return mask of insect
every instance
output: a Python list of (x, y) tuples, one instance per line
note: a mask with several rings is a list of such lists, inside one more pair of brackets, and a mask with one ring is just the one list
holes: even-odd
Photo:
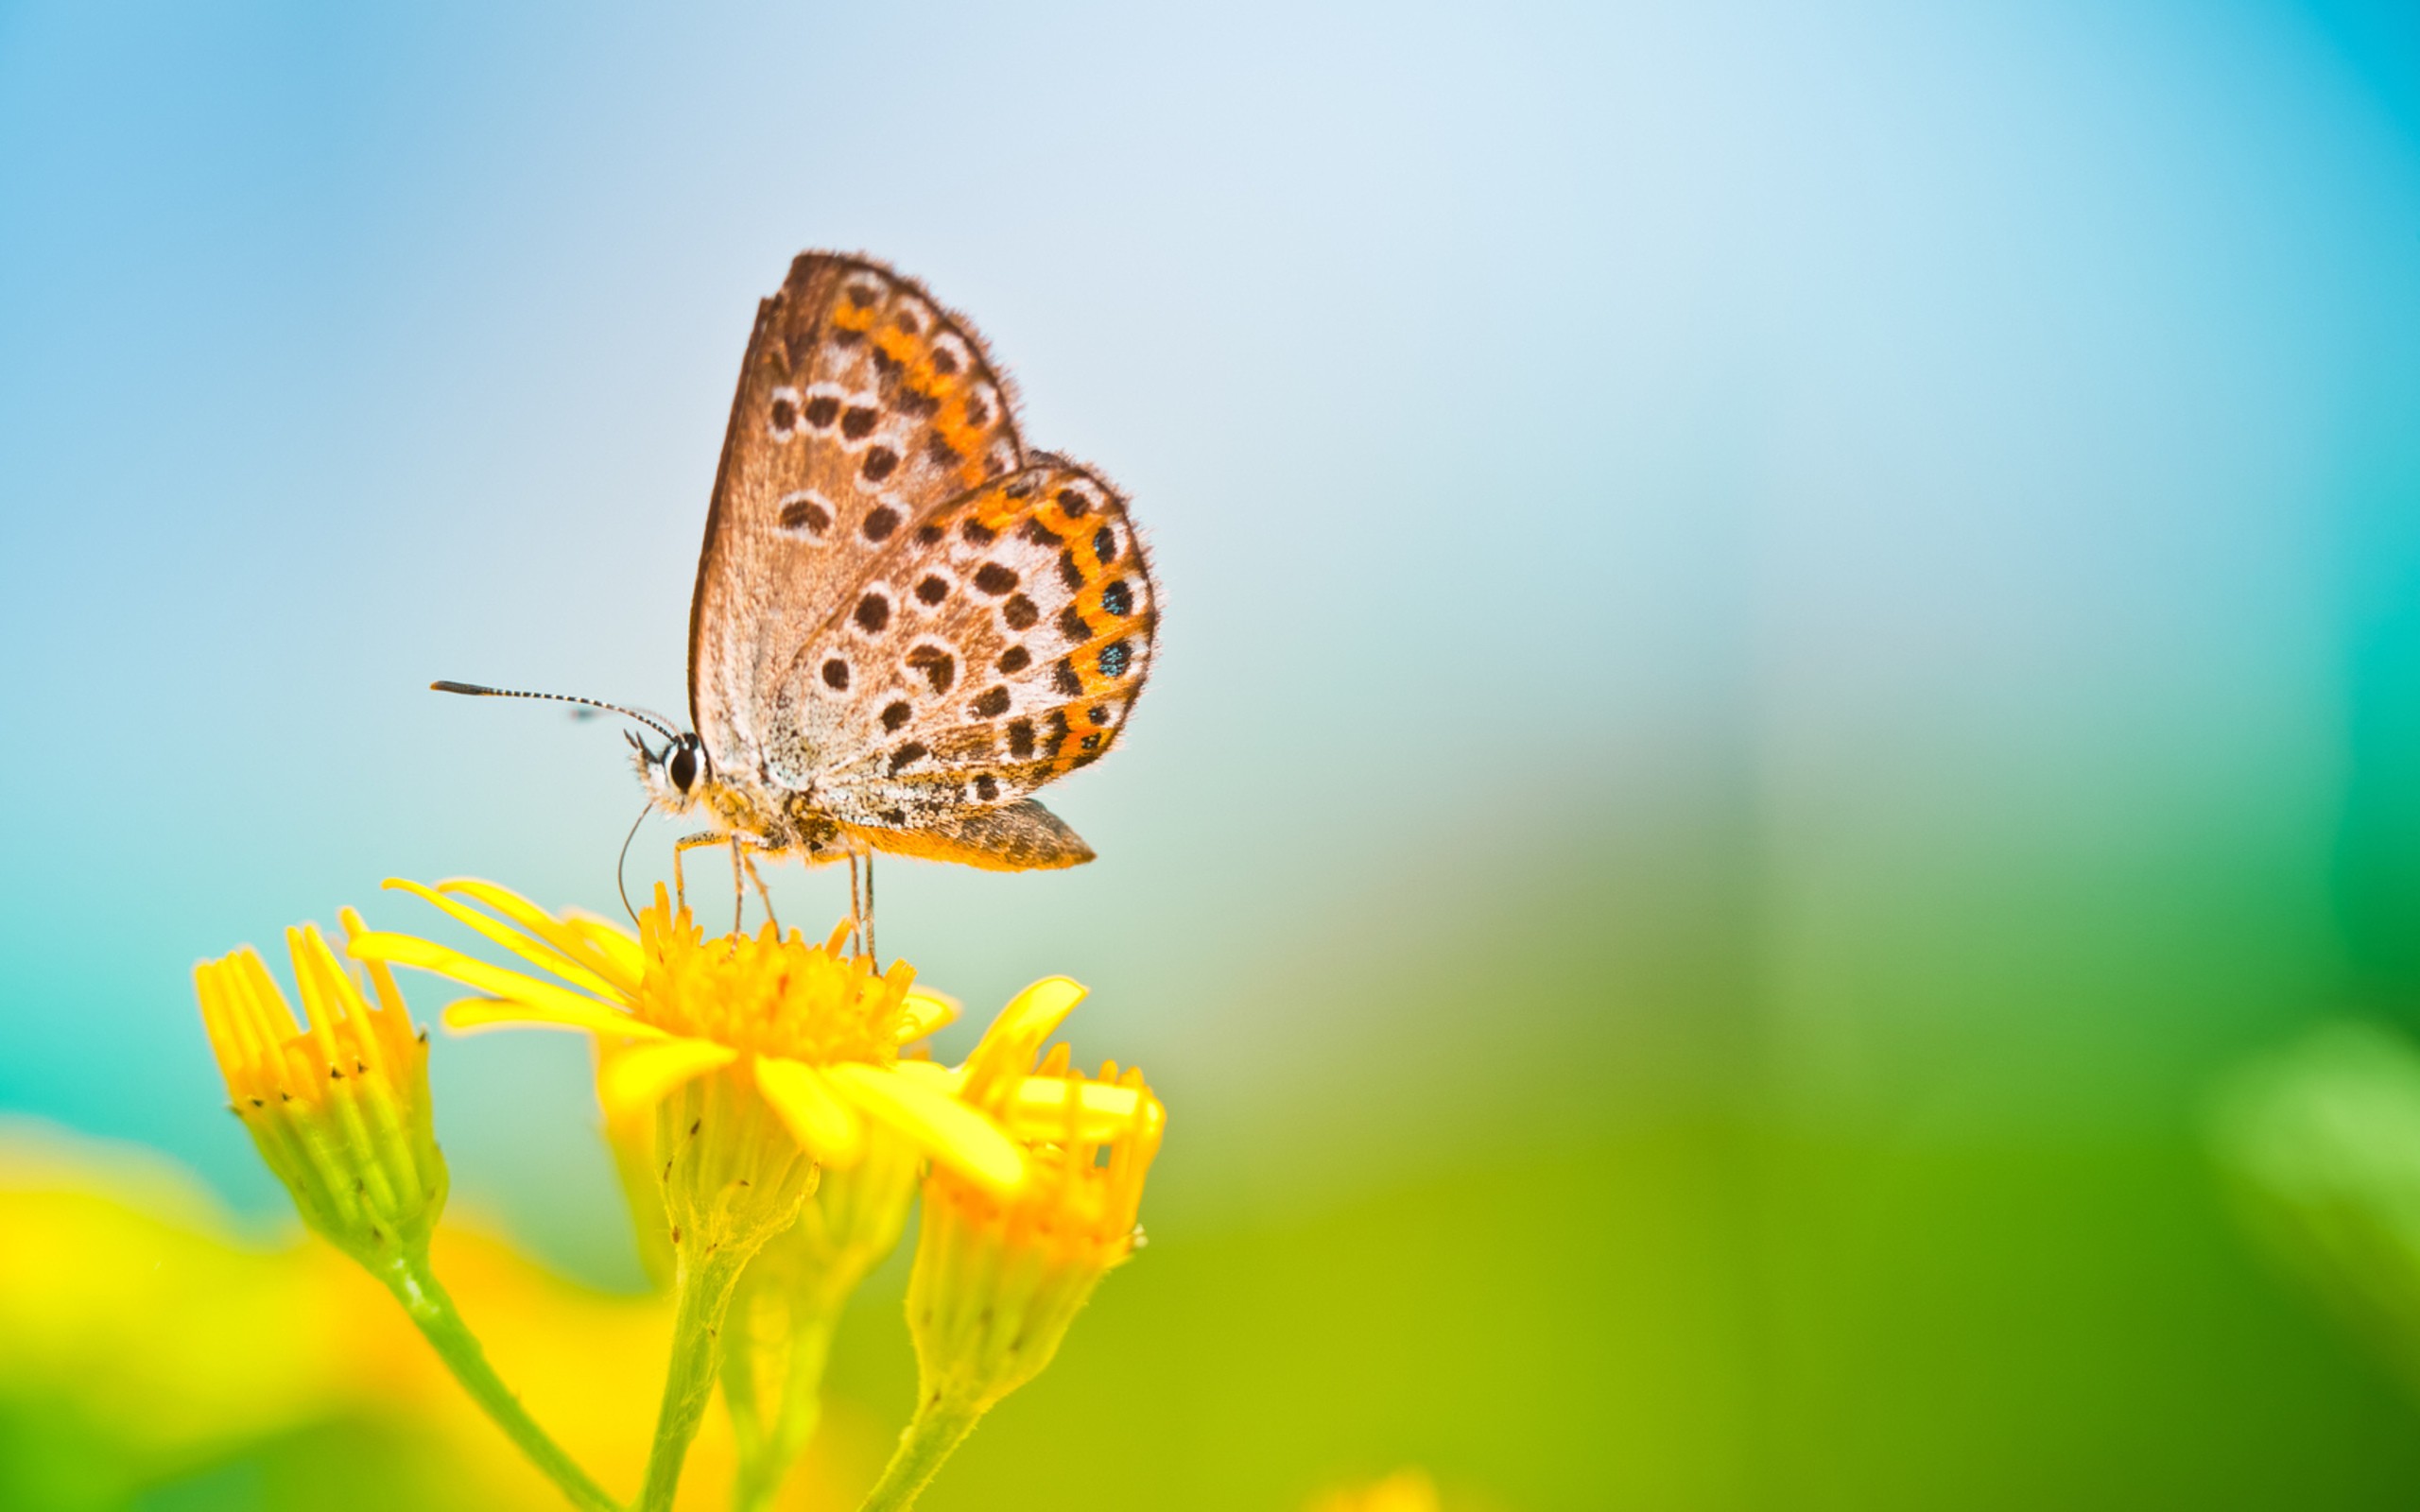
[[(1025, 450), (1008, 385), (973, 328), (912, 281), (868, 258), (807, 251), (758, 311), (741, 370), (704, 532), (689, 624), (690, 730), (596, 700), (567, 699), (639, 718), (664, 744), (630, 736), (650, 811), (700, 816), (708, 827), (677, 842), (674, 858), (706, 844), (730, 846), (736, 891), (757, 856), (852, 861), (852, 910), (872, 913), (871, 856), (879, 851), (1006, 870), (1066, 868), (1094, 859), (1092, 848), (1030, 795), (1102, 756), (1121, 735), (1151, 667), (1158, 619), (1156, 587), (1122, 495), (1094, 470), (1057, 455)], [(547, 696), (441, 681), (440, 691), (503, 696)], [(859, 858), (869, 863), (863, 902), (854, 877)]]

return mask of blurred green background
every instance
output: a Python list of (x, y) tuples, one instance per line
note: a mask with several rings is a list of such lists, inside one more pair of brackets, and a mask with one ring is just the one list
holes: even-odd
[[(2204, 1143), (2210, 1089), (2230, 1068), (2340, 1014), (2414, 1023), (2420, 940), (2420, 25), (2404, 6), (2229, 5), (980, 8), (0, 5), (0, 630), (15, 789), (0, 897), (0, 1102), (28, 1149), (73, 1137), (147, 1146), (199, 1177), (136, 1186), (247, 1266), (289, 1266), (282, 1201), (220, 1101), (185, 979), (190, 961), (353, 902), (398, 927), (427, 924), (376, 882), (469, 872), (604, 912), (636, 794), (609, 728), (423, 692), (444, 676), (681, 707), (686, 600), (722, 420), (752, 307), (803, 246), (871, 249), (969, 312), (1022, 382), (1028, 441), (1095, 458), (1134, 494), (1166, 582), (1165, 654), (1131, 741), (1053, 798), (1103, 859), (1048, 878), (887, 868), (882, 940), (978, 1011), (1049, 971), (1089, 981), (1078, 1052), (1142, 1062), (1174, 1110), (1139, 1259), (1109, 1281), (1052, 1370), (986, 1424), (927, 1506), (1267, 1508), (1417, 1463), (1459, 1509), (2407, 1505), (2420, 1481), (2420, 1421), (2391, 1364), (2245, 1242)], [(0, 1316), (0, 1503), (33, 1507), (446, 1505), (417, 1423), (302, 1372), (281, 1408), (160, 1442), (160, 1381), (93, 1371), (83, 1333), (31, 1343), (43, 1303), (26, 1288)], [(536, 1035), (439, 1043), (438, 1108), (462, 1216), (601, 1295), (639, 1286), (577, 1042)], [(832, 1474), (870, 1473), (913, 1390), (892, 1266), (860, 1301), (836, 1362)], [(8, 1163), (0, 1262), (67, 1286), (59, 1194), (105, 1182), (120, 1154)], [(786, 919), (838, 915), (839, 880), (779, 876)], [(633, 871), (661, 872), (674, 830), (653, 825)]]

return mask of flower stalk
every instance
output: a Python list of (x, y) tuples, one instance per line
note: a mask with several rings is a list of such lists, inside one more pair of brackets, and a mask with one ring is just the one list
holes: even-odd
[(372, 1267), (373, 1276), (391, 1293), (466, 1393), (536, 1468), (548, 1477), (573, 1504), (589, 1512), (625, 1512), (621, 1503), (610, 1495), (538, 1424), (488, 1362), (483, 1349), (435, 1276), (424, 1246)]
[(750, 1257), (735, 1250), (725, 1250), (692, 1259), (683, 1256), (677, 1283), (673, 1347), (638, 1507), (640, 1512), (667, 1512), (673, 1503), (687, 1452), (700, 1425), (716, 1383), (719, 1341), (734, 1292)]
[(860, 1512), (902, 1512), (911, 1507), (951, 1455), (971, 1434), (987, 1407), (964, 1399), (941, 1396), (927, 1398), (901, 1436), (900, 1444), (878, 1482), (861, 1505)]

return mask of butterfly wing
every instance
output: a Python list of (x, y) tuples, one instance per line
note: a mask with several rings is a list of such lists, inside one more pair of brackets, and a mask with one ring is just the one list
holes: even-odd
[[(1046, 783), (1102, 758), (1118, 738), (1152, 667), (1152, 644), (1159, 628), (1159, 588), (1119, 493), (1091, 470), (1046, 454), (933, 510), (871, 572), (857, 601), (894, 605), (888, 614), (838, 614), (804, 651), (804, 662), (850, 667), (847, 691), (824, 689), (850, 711), (829, 736), (819, 800), (833, 817), (863, 829), (914, 833), (941, 843), (961, 829), (969, 845), (1008, 844), (1019, 854), (1055, 854), (1061, 867), (1093, 857), (1080, 839), (1028, 798)], [(871, 834), (883, 849), (932, 853), (923, 843)]]
[(832, 714), (815, 722), (823, 742), (818, 804), (885, 849), (997, 866), (1069, 865), (1091, 857), (1080, 840), (1028, 796), (1047, 782), (1100, 758), (1117, 741), (1150, 672), (1158, 620), (1157, 590), (1123, 498), (1094, 472), (1063, 458), (1037, 453), (1030, 465), (936, 507), (873, 565), (845, 610), (831, 617), (802, 649), (789, 682), (810, 688)]
[(798, 668), (800, 644), (828, 620), (910, 524), (944, 502), (1023, 464), (1009, 392), (973, 330), (909, 280), (868, 260), (810, 252), (797, 258), (782, 289), (761, 303), (743, 364), (708, 518), (692, 610), (689, 645), (692, 722), (717, 767), (743, 770), (779, 788), (808, 789), (825, 762), (829, 701), (785, 679)]

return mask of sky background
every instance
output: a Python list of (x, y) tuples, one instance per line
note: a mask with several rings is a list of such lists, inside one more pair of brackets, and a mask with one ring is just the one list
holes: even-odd
[[(2198, 1147), (2211, 1079), (2325, 1015), (2420, 1020), (2420, 20), (2387, 4), (1326, 7), (1223, 7), (0, 6), (0, 729), (15, 775), (0, 887), (0, 1109), (165, 1151), (264, 1223), (282, 1201), (221, 1104), (188, 987), (190, 963), (352, 902), (389, 928), (437, 922), (378, 880), (471, 873), (605, 913), (638, 791), (609, 724), (424, 692), (441, 676), (683, 709), (686, 607), (707, 493), (752, 311), (802, 247), (872, 250), (969, 314), (1021, 385), (1027, 440), (1093, 459), (1132, 494), (1165, 585), (1165, 632), (1129, 739), (1050, 796), (1102, 858), (1061, 876), (885, 866), (881, 942), (977, 1006), (1053, 971), (1092, 983), (1077, 1049), (1143, 1063), (1175, 1109), (1145, 1260), (1115, 1280), (1030, 1415), (978, 1444), (954, 1506), (1071, 1436), (1145, 1478), (1150, 1505), (1281, 1506), (1323, 1476), (1426, 1462), (1478, 1507), (2406, 1504), (2420, 1440), (2386, 1373), (2237, 1242)], [(438, 1045), (439, 1120), (465, 1211), (595, 1285), (636, 1283), (577, 1041), (531, 1034)], [(792, 870), (773, 883), (792, 922), (837, 917), (845, 883)], [(1189, 1386), (1121, 1396), (1109, 1340)], [(841, 1383), (882, 1408), (908, 1386), (872, 1363)], [(662, 875), (675, 828), (653, 823), (631, 871)]]

